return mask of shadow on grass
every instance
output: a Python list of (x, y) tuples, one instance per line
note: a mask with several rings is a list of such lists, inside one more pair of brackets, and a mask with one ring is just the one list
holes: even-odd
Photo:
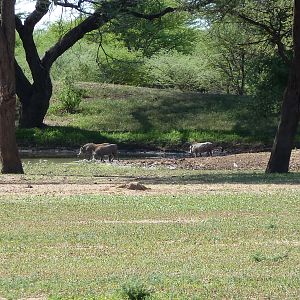
[[(163, 147), (167, 149), (177, 149), (189, 141), (190, 137), (198, 133), (193, 130), (163, 131), (153, 130), (153, 126), (144, 114), (143, 110), (135, 111), (135, 118), (139, 120), (144, 127), (138, 132), (126, 132), (122, 131), (112, 132), (97, 131), (82, 129), (76, 127), (58, 126), (48, 126), (41, 129), (39, 128), (26, 129), (18, 128), (16, 134), (18, 145), (22, 147), (30, 147), (51, 148), (62, 147), (77, 148), (84, 144), (92, 142), (96, 143), (109, 142), (118, 144), (120, 148), (125, 150), (146, 149), (154, 150)], [(237, 138), (233, 131), (211, 130), (205, 130), (204, 135), (206, 139), (222, 141), (225, 147), (230, 146), (231, 142)]]
[(299, 173), (278, 174), (250, 173), (242, 173), (238, 173), (222, 174), (216, 174), (214, 173), (208, 174), (186, 175), (182, 176), (170, 176), (157, 177), (153, 178), (145, 177), (139, 178), (143, 183), (154, 184), (182, 184), (180, 185), (189, 184), (282, 184), (293, 185), (300, 184), (300, 178)]
[(77, 147), (83, 144), (90, 142), (100, 143), (103, 142), (114, 142), (113, 139), (108, 140), (108, 138), (99, 131), (94, 131), (82, 129), (76, 127), (56, 126), (47, 126), (43, 128), (34, 128), (28, 129), (18, 128), (16, 132), (17, 141), (19, 145), (23, 146), (52, 147)]

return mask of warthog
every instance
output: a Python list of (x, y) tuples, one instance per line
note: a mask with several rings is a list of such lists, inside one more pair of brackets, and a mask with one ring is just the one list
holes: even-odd
[(93, 159), (99, 159), (99, 157), (101, 161), (104, 161), (104, 156), (107, 155), (108, 155), (109, 161), (112, 162), (116, 157), (119, 161), (118, 156), (118, 148), (116, 144), (104, 144), (100, 145), (94, 150)]
[(83, 156), (89, 160), (92, 159), (93, 155), (93, 153), (98, 146), (107, 145), (109, 145), (109, 143), (96, 144), (94, 143), (88, 143), (84, 145), (80, 148), (78, 155), (78, 157), (82, 157)]
[(200, 154), (206, 152), (208, 156), (212, 156), (212, 151), (214, 148), (214, 147), (213, 143), (209, 142), (205, 142), (201, 143), (197, 143), (190, 145), (190, 154), (195, 156), (196, 158), (198, 153), (201, 157), (202, 155)]

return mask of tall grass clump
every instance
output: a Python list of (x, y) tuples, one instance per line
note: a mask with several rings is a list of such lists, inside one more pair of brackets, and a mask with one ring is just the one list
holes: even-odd
[(149, 299), (151, 296), (153, 292), (152, 290), (147, 287), (142, 283), (138, 281), (134, 281), (127, 284), (122, 285), (122, 289), (121, 293), (122, 299), (131, 300), (140, 300)]

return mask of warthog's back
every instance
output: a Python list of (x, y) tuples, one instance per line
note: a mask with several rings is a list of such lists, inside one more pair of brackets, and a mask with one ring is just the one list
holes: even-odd
[(96, 148), (94, 152), (94, 159), (101, 159), (101, 161), (104, 161), (104, 156), (107, 155), (109, 156), (109, 161), (113, 161), (114, 158), (118, 158), (118, 148), (116, 144), (108, 144), (106, 145), (101, 145)]
[(113, 154), (117, 152), (117, 145), (115, 144), (108, 144), (106, 145), (98, 145), (95, 149), (95, 154), (104, 155)]
[(190, 149), (192, 153), (193, 152), (198, 151), (198, 152), (203, 151), (203, 152), (212, 150), (213, 148), (213, 143), (209, 142), (205, 142), (201, 143), (198, 143), (191, 145)]

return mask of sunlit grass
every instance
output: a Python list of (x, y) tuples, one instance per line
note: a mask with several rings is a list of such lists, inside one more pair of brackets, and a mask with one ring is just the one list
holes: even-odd
[[(300, 278), (299, 274), (300, 248), (300, 191), (295, 184), (299, 182), (299, 174), (267, 176), (263, 173), (179, 170), (135, 168), (89, 162), (79, 162), (57, 164), (42, 160), (36, 163), (24, 163), (25, 175), (7, 175), (2, 178), (2, 182), (29, 182), (38, 188), (37, 182), (48, 182), (59, 183), (63, 177), (65, 182), (93, 183), (95, 178), (107, 180), (113, 176), (117, 178), (139, 178), (143, 182), (178, 184), (194, 183), (205, 184), (228, 183), (233, 187), (224, 194), (220, 193), (154, 195), (69, 195), (2, 195), (0, 199), (0, 296), (12, 299), (43, 296), (52, 299), (125, 299), (124, 293), (150, 293), (153, 299), (235, 299), (265, 298), (296, 299), (300, 297)], [(250, 184), (268, 184), (266, 190), (257, 193)], [(237, 191), (236, 184), (249, 184), (249, 190)], [(285, 190), (273, 189), (273, 183), (286, 184)]]
[[(272, 297), (286, 298), (291, 295), (299, 298), (299, 263), (300, 259), (299, 222), (299, 202), (300, 192), (289, 195), (281, 194), (256, 196), (250, 195), (204, 196), (158, 196), (154, 197), (132, 196), (85, 196), (51, 197), (32, 196), (22, 197), (2, 197), (0, 215), (1, 232), (0, 249), (1, 253), (0, 284), (0, 295), (13, 298), (36, 295), (45, 295), (63, 299), (90, 299), (102, 295), (120, 299), (119, 292), (121, 287), (137, 279), (152, 290), (155, 299), (224, 298), (237, 298), (242, 299)], [(276, 228), (269, 228), (270, 222), (276, 224)]]

